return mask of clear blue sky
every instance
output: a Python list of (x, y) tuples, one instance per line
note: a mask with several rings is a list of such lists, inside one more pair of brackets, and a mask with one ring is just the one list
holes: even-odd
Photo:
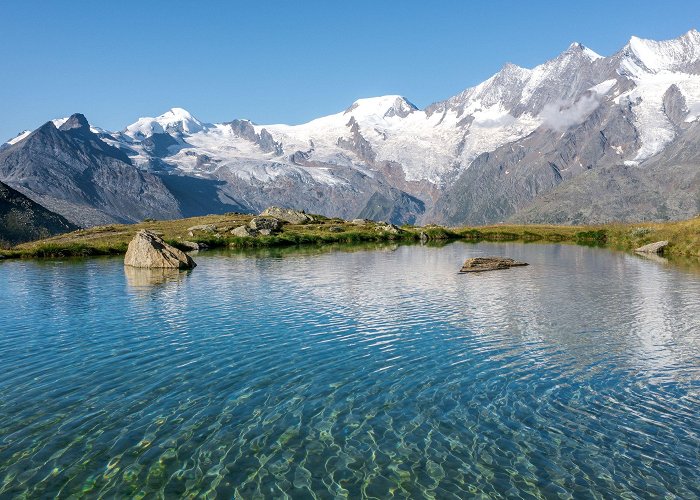
[(631, 35), (657, 39), (672, 38), (700, 25), (699, 1), (601, 1), (565, 2), (543, 1), (285, 1), (197, 2), (166, 0), (105, 2), (99, 1), (24, 1), (4, 2), (0, 9), (0, 47), (2, 51), (0, 87), (0, 142), (25, 129), (33, 129), (49, 119), (82, 111), (91, 123), (110, 129), (121, 129), (141, 116), (155, 116), (174, 106), (184, 107), (202, 120), (212, 122), (246, 117), (258, 123), (299, 123), (344, 109), (358, 97), (400, 93), (420, 107), (450, 96), (489, 77), (508, 61), (528, 68), (555, 56), (576, 40), (607, 56), (622, 47)]

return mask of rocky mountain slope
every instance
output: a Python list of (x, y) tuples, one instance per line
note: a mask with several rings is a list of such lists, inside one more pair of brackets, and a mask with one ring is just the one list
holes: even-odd
[(69, 222), (65, 218), (46, 209), (0, 181), (0, 248), (18, 243), (35, 240), (70, 231), (78, 228)]
[(284, 205), (347, 218), (360, 216), (402, 222), (465, 224), (490, 223), (512, 219), (524, 222), (587, 222), (690, 217), (698, 213), (697, 123), (700, 118), (700, 34), (695, 29), (676, 39), (658, 42), (634, 37), (618, 52), (606, 58), (575, 42), (557, 57), (529, 70), (509, 63), (485, 82), (421, 110), (399, 95), (360, 99), (343, 111), (299, 125), (259, 125), (240, 119), (218, 124), (204, 123), (179, 107), (159, 116), (141, 118), (118, 133), (90, 127), (81, 115), (48, 123), (32, 133), (23, 132), (0, 150), (0, 179), (75, 222), (90, 224), (111, 220), (175, 217), (226, 211), (258, 211), (271, 204)]

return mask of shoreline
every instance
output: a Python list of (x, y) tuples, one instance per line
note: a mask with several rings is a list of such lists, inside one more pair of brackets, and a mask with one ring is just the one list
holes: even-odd
[(700, 217), (684, 221), (567, 226), (549, 225), (515, 225), (505, 224), (469, 227), (416, 226), (406, 225), (399, 227), (374, 221), (354, 222), (314, 215), (315, 221), (305, 224), (284, 224), (280, 232), (272, 235), (242, 237), (231, 234), (232, 229), (249, 223), (256, 216), (245, 214), (224, 214), (169, 220), (149, 220), (134, 224), (114, 224), (83, 229), (45, 239), (20, 244), (6, 250), (0, 250), (0, 259), (33, 258), (82, 257), (125, 254), (128, 243), (139, 229), (147, 229), (158, 233), (169, 243), (185, 251), (193, 249), (188, 245), (195, 243), (204, 249), (231, 248), (262, 248), (384, 242), (437, 242), (460, 241), (567, 243), (629, 251), (655, 241), (668, 240), (669, 244), (663, 255), (669, 257), (700, 257)]

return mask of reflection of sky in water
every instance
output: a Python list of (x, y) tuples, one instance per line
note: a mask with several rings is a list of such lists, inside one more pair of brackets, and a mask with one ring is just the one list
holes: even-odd
[[(538, 495), (674, 495), (688, 497), (700, 495), (698, 403), (700, 380), (700, 276), (633, 256), (574, 246), (505, 244), (454, 244), (443, 247), (386, 247), (378, 251), (298, 253), (279, 251), (229, 255), (199, 254), (197, 268), (189, 273), (125, 269), (117, 258), (53, 262), (12, 261), (0, 264), (0, 353), (5, 377), (0, 378), (0, 496), (48, 496), (80, 493), (109, 496), (211, 494), (226, 496), (303, 496), (311, 490), (322, 496), (511, 496), (517, 491)], [(531, 263), (530, 267), (462, 276), (456, 273), (466, 256), (505, 255)]]

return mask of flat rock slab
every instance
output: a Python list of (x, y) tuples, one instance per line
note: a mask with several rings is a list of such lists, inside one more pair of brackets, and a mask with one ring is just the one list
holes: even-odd
[(474, 257), (466, 260), (460, 270), (460, 273), (493, 271), (494, 270), (508, 269), (512, 267), (527, 266), (527, 263), (514, 260), (510, 258), (496, 257)]
[(648, 244), (643, 246), (636, 249), (635, 252), (641, 253), (658, 254), (662, 254), (665, 248), (670, 243), (665, 240), (664, 241), (660, 241)]
[(129, 244), (125, 257), (124, 265), (140, 268), (179, 269), (190, 269), (196, 266), (195, 262), (190, 256), (178, 249), (168, 244), (159, 236), (150, 231), (144, 230), (139, 230)]

